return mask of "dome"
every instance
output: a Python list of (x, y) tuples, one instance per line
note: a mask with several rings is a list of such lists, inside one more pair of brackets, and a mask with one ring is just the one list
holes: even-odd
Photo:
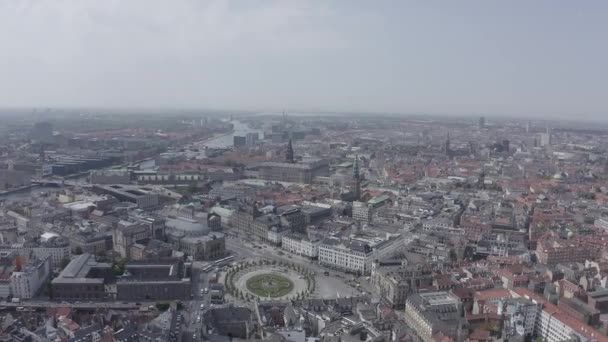
[(553, 179), (558, 181), (562, 181), (566, 180), (567, 176), (567, 174), (563, 172), (558, 172), (553, 175)]

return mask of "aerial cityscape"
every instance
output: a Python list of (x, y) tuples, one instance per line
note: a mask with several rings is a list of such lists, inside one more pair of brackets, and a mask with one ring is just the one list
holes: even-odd
[(1, 0), (0, 5), (0, 342), (608, 342), (608, 95), (607, 1), (526, 1), (262, 0)]
[(133, 115), (127, 120), (117, 114), (76, 114), (54, 109), (36, 110), (28, 116), (7, 117), (7, 130), (2, 133), (0, 281), (2, 336), (8, 341), (189, 341), (266, 340), (291, 342), (322, 341), (566, 341), (605, 341), (608, 324), (608, 188), (607, 130), (595, 128), (574, 128), (551, 121), (416, 117), (381, 115), (334, 115), (186, 113), (163, 116)]

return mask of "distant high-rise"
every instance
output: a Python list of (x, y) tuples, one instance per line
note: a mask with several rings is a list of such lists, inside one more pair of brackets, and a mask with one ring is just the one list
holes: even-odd
[(361, 182), (359, 164), (359, 160), (358, 156), (356, 156), (353, 165), (353, 177), (355, 184), (355, 189), (354, 200), (357, 201), (360, 199), (360, 186)]
[(538, 142), (539, 140), (539, 145), (542, 147), (546, 146), (551, 145), (551, 134), (549, 133), (539, 133)]
[(526, 124), (526, 133), (530, 133), (531, 131), (531, 121), (528, 121)]
[(478, 125), (480, 129), (484, 128), (485, 126), (485, 117), (481, 116), (479, 119)]
[(450, 135), (448, 131), (444, 145), (444, 151), (447, 156), (451, 156), (450, 138)]
[(39, 122), (33, 125), (30, 135), (30, 140), (41, 143), (45, 143), (45, 144), (53, 142), (53, 131), (52, 124), (48, 122)]
[(293, 140), (289, 139), (287, 147), (286, 156), (286, 162), (290, 163), (294, 163), (295, 162), (293, 146), (292, 145), (292, 141)]

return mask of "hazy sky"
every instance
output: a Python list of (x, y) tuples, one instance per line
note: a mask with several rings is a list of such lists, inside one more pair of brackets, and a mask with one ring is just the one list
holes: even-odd
[(608, 117), (608, 1), (529, 1), (451, 1), (354, 1), (161, 0), (0, 0), (0, 106), (50, 107), (69, 106), (206, 108), (256, 110), (282, 110), (381, 111), (411, 113), (498, 114)]

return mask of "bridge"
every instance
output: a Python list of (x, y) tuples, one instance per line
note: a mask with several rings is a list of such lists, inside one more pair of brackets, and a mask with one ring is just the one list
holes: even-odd
[(58, 187), (65, 186), (72, 186), (88, 187), (92, 186), (88, 184), (84, 184), (73, 181), (63, 179), (59, 180), (55, 179), (31, 178), (31, 184), (35, 185), (48, 186), (54, 186)]
[[(61, 303), (49, 301), (25, 301), (18, 303), (2, 301), (0, 304), (0, 308), (20, 308), (43, 309), (53, 307), (66, 307), (75, 309), (90, 310), (94, 310), (98, 308), (124, 310), (144, 308), (148, 307), (147, 305), (135, 303), (107, 302), (95, 302), (73, 303), (69, 303), (65, 302)], [(150, 304), (154, 306), (154, 303)]]

